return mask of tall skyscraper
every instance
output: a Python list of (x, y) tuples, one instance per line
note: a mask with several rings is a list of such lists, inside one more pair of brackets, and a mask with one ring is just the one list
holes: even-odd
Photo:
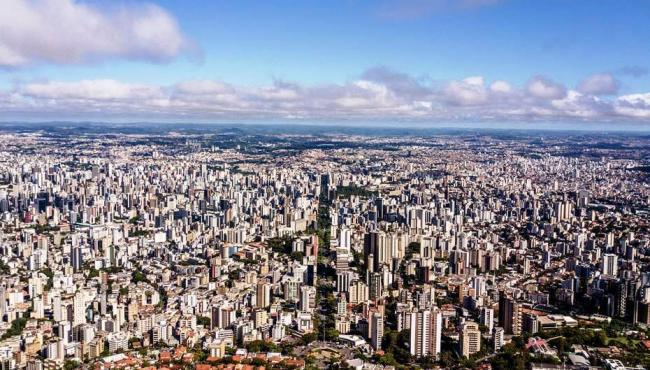
[(256, 304), (258, 308), (262, 308), (267, 307), (271, 304), (271, 285), (266, 281), (260, 281), (257, 285), (256, 300)]
[(74, 271), (77, 272), (81, 270), (83, 266), (83, 258), (82, 251), (81, 247), (77, 246), (72, 248), (71, 255), (71, 264), (72, 266)]
[(348, 228), (341, 228), (339, 236), (338, 247), (349, 251), (351, 247), (351, 230)]
[(607, 253), (602, 255), (601, 269), (601, 273), (605, 276), (612, 277), (616, 277), (618, 272), (618, 256), (614, 254)]
[(375, 300), (379, 299), (382, 295), (382, 277), (380, 273), (372, 273), (369, 277), (370, 281), (369, 286), (369, 299), (371, 300)]
[(505, 333), (503, 328), (501, 327), (495, 327), (492, 333), (492, 338), (494, 347), (494, 351), (499, 351), (504, 344), (504, 337)]
[(442, 314), (438, 308), (431, 309), (419, 310), (420, 311), (410, 313), (410, 354), (416, 357), (424, 357), (429, 355), (436, 357), (440, 354), (441, 346)]
[(506, 296), (504, 292), (501, 292), (499, 300), (499, 326), (503, 327), (506, 333), (520, 336), (522, 328), (522, 318), (521, 305), (512, 298)]
[(480, 311), (480, 324), (486, 326), (489, 332), (491, 333), (493, 329), (494, 325), (494, 311), (492, 308), (486, 307), (482, 307)]
[(463, 324), (461, 329), (459, 343), (460, 341), (460, 351), (463, 357), (468, 357), (471, 355), (480, 351), (481, 347), (481, 333), (479, 329), (479, 326), (476, 322), (469, 321)]
[(367, 284), (360, 280), (356, 280), (351, 282), (349, 290), (349, 302), (353, 304), (357, 304), (368, 300), (369, 294), (369, 289)]
[(300, 289), (300, 298), (299, 307), (302, 312), (312, 312), (316, 307), (316, 298), (317, 292), (315, 287), (309, 286), (302, 286)]
[(75, 294), (73, 301), (73, 308), (74, 312), (73, 321), (73, 325), (76, 326), (82, 324), (86, 322), (85, 314), (86, 306), (85, 295), (81, 290)]
[(375, 350), (380, 349), (384, 333), (384, 319), (383, 315), (379, 312), (374, 312), (371, 316), (371, 324), (370, 337), (371, 345)]

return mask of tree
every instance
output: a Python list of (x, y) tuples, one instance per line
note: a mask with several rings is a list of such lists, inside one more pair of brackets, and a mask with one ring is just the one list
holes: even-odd
[(10, 268), (4, 261), (0, 260), (0, 274), (9, 274), (10, 272)]
[(74, 360), (66, 360), (63, 367), (64, 370), (74, 370), (78, 368), (80, 363)]
[(144, 282), (149, 283), (149, 281), (145, 275), (141, 272), (137, 270), (133, 272), (132, 277), (132, 281), (133, 283)]
[(250, 352), (279, 352), (279, 347), (273, 343), (264, 341), (262, 340), (257, 340), (248, 343), (245, 345), (246, 349)]
[(379, 362), (381, 365), (388, 366), (397, 366), (398, 364), (392, 353), (385, 353), (384, 355), (379, 358)]
[(386, 353), (391, 355), (398, 363), (403, 364), (409, 363), (412, 360), (409, 352), (406, 348), (410, 340), (410, 331), (406, 329), (399, 332), (393, 330), (387, 329), (382, 340), (382, 348)]
[(203, 316), (198, 316), (197, 319), (197, 324), (205, 327), (209, 327), (211, 322), (211, 319), (207, 317)]
[(133, 344), (137, 342), (140, 342), (140, 339), (136, 337), (131, 337), (128, 341), (130, 346), (132, 347)]
[(405, 257), (407, 260), (412, 258), (413, 254), (421, 252), (420, 251), (420, 247), (421, 247), (419, 242), (411, 242), (407, 247), (405, 254)]
[(208, 357), (208, 353), (201, 348), (201, 347), (197, 345), (195, 348), (194, 353), (194, 361), (198, 363), (204, 362)]
[(328, 328), (325, 330), (325, 334), (326, 340), (330, 341), (335, 339), (338, 338), (340, 333), (335, 329), (333, 328)]
[(561, 337), (554, 341), (554, 343), (556, 346), (558, 353), (562, 353), (566, 352), (567, 348), (567, 340), (563, 337)]
[(53, 278), (54, 274), (52, 270), (50, 268), (46, 268), (40, 271), (48, 278), (45, 288), (45, 290), (49, 290), (52, 288), (53, 284)]
[(473, 369), (475, 366), (475, 362), (472, 360), (467, 358), (463, 358), (460, 362), (461, 363), (461, 367), (466, 368)]
[(601, 347), (606, 346), (608, 342), (608, 338), (604, 331), (601, 330), (596, 333), (595, 340), (596, 345)]
[(303, 345), (307, 345), (312, 342), (316, 340), (317, 340), (317, 333), (315, 333), (311, 332), (313, 333), (308, 333), (303, 335), (302, 337), (302, 341)]
[(430, 355), (427, 356), (418, 358), (417, 363), (421, 365), (424, 368), (433, 368), (436, 362), (434, 357)]
[(0, 337), (0, 340), (4, 340), (9, 338), (15, 336), (21, 335), (26, 325), (28, 320), (25, 318), (21, 317), (12, 321), (11, 325), (9, 329), (9, 330)]
[(444, 368), (449, 368), (453, 366), (456, 362), (453, 357), (450, 351), (442, 351), (440, 355), (440, 361), (442, 364)]
[[(511, 369), (524, 370), (529, 359), (528, 353), (525, 349), (519, 348), (513, 343), (508, 343), (503, 348), (503, 352), (498, 354), (491, 359), (491, 363), (494, 370), (503, 369)], [(513, 337), (513, 342), (515, 338), (521, 338), (519, 337)]]

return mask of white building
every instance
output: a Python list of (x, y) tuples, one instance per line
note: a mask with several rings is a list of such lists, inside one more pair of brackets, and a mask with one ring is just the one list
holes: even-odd
[(440, 354), (441, 346), (442, 315), (438, 307), (431, 310), (421, 310), (410, 314), (410, 354), (416, 357), (424, 357), (430, 355), (436, 357)]
[(604, 276), (615, 277), (617, 276), (618, 268), (617, 264), (618, 262), (618, 256), (614, 254), (603, 254), (602, 258), (601, 267), (601, 271)]

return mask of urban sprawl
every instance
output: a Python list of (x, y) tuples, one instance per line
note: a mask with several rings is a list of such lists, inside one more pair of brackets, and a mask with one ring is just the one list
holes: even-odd
[(391, 135), (280, 133), (213, 130), (114, 132), (108, 127), (105, 132), (53, 130), (0, 130), (0, 369), (358, 369), (648, 369), (650, 361), (650, 137), (621, 134), (469, 132), (449, 134)]

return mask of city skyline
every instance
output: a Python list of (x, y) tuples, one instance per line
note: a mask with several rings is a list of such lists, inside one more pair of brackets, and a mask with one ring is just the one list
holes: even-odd
[(650, 0), (271, 0), (0, 0), (0, 370), (650, 370), (650, 17)]
[(173, 122), (347, 124), (450, 126), (477, 125), (512, 127), (536, 126), (540, 123), (556, 126), (591, 129), (593, 125), (616, 129), (621, 125), (644, 130), (650, 120), (650, 79), (647, 62), (650, 58), (647, 44), (649, 8), (647, 1), (583, 1), (443, 0), (345, 1), (329, 3), (239, 2), (120, 1), (116, 2), (57, 0), (7, 0), (0, 5), (0, 109), (3, 121)]
[(466, 369), (495, 370), (641, 370), (650, 367), (650, 147), (648, 134), (518, 130), (423, 130), (342, 128), (336, 133), (295, 126), (279, 131), (267, 125), (196, 125), (8, 124), (0, 127), (0, 365), (7, 370), (168, 370), (353, 369), (357, 370)]

